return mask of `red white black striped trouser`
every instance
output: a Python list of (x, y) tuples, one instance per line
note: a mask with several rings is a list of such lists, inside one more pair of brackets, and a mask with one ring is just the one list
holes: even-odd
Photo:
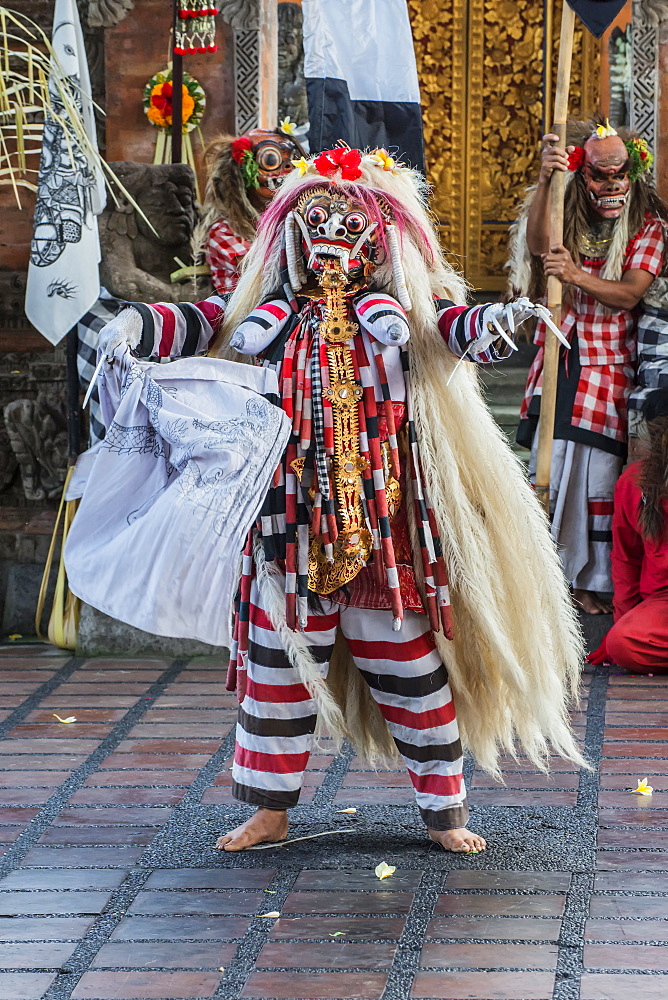
[[(407, 610), (400, 632), (392, 632), (392, 612), (341, 606), (322, 598), (323, 614), (309, 615), (306, 631), (312, 654), (326, 675), (338, 628), (342, 630), (356, 665), (369, 685), (409, 771), (420, 813), (429, 828), (442, 830), (463, 827), (468, 817), (459, 734), (447, 673), (435, 646), (426, 616)], [(282, 810), (296, 805), (312, 745), (317, 707), (289, 660), (261, 605), (257, 583), (253, 580), (250, 604), (247, 691), (240, 706), (233, 772), (234, 797), (257, 806)]]

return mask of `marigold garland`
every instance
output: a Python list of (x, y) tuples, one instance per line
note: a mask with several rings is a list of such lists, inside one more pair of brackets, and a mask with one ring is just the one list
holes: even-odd
[[(173, 97), (172, 74), (171, 69), (156, 74), (149, 80), (143, 92), (143, 106), (148, 119), (155, 127), (161, 129), (165, 134), (172, 135), (172, 103)], [(182, 133), (188, 133), (197, 127), (205, 110), (206, 98), (204, 91), (199, 82), (188, 73), (184, 71), (182, 91)]]
[(632, 162), (630, 177), (631, 181), (635, 181), (646, 171), (651, 170), (654, 160), (654, 156), (648, 145), (647, 141), (643, 138), (634, 138), (625, 142), (626, 149)]

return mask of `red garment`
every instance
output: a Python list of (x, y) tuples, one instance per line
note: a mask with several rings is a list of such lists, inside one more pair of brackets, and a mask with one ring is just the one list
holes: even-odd
[[(614, 499), (612, 562), (612, 574), (614, 590), (614, 617), (615, 623), (632, 608), (661, 590), (668, 590), (668, 539), (658, 542), (643, 538), (638, 527), (638, 510), (643, 495), (637, 481), (642, 469), (642, 463), (638, 462), (627, 467), (616, 484)], [(668, 525), (668, 501), (664, 501), (664, 514)]]
[[(615, 487), (613, 526), (612, 571), (614, 590), (614, 625), (599, 648), (588, 657), (589, 663), (611, 662), (635, 672), (668, 672), (668, 535), (661, 543), (643, 538), (639, 530), (638, 515), (642, 493), (637, 481), (643, 464), (639, 462), (626, 467)], [(668, 526), (668, 501), (664, 501), (664, 514)]]
[(239, 263), (248, 251), (252, 242), (240, 236), (232, 229), (227, 221), (221, 218), (210, 227), (205, 250), (206, 260), (211, 270), (212, 282), (217, 292), (222, 295), (234, 291), (239, 279)]
[(605, 641), (607, 659), (616, 664), (632, 671), (640, 673), (656, 672), (661, 673), (668, 672), (668, 589), (655, 593), (635, 606), (618, 620), (607, 635)]
[[(626, 400), (634, 383), (634, 366), (636, 358), (636, 310), (611, 310), (604, 307), (592, 296), (579, 289), (573, 289), (573, 295), (563, 314), (561, 330), (569, 340), (577, 332), (579, 358), (581, 369), (570, 422), (573, 427), (605, 436), (619, 442), (626, 442)], [(664, 241), (662, 222), (648, 214), (641, 229), (628, 245), (622, 271), (644, 270), (655, 276), (661, 273), (663, 265)], [(519, 420), (527, 419), (532, 396), (541, 391), (545, 333), (545, 325), (541, 320), (537, 326), (534, 341), (540, 348), (531, 366)], [(581, 266), (584, 271), (598, 275), (606, 259), (583, 259)]]

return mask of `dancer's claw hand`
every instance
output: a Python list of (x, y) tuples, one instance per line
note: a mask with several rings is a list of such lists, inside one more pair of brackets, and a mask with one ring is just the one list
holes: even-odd
[(98, 350), (108, 357), (112, 357), (114, 353), (119, 347), (127, 346), (133, 349), (139, 345), (143, 328), (143, 323), (140, 313), (135, 309), (130, 307), (123, 310), (99, 331)]
[(475, 344), (477, 353), (487, 347), (496, 336), (500, 336), (513, 350), (518, 350), (511, 337), (521, 324), (531, 317), (535, 317), (544, 321), (549, 328), (566, 348), (570, 350), (570, 345), (559, 329), (554, 323), (549, 310), (542, 304), (532, 302), (528, 297), (522, 297), (507, 303), (493, 303), (487, 306), (484, 313), (484, 319), (489, 333), (484, 338), (484, 348), (482, 339)]

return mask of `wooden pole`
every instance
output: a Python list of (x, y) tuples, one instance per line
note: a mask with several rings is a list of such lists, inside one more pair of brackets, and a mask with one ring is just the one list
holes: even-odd
[(176, 30), (179, 10), (177, 0), (173, 0), (172, 54), (172, 110), (171, 163), (182, 163), (182, 123), (183, 115), (182, 108), (183, 56), (173, 50), (176, 43)]
[(81, 451), (81, 423), (80, 386), (78, 372), (78, 330), (76, 326), (68, 332), (66, 342), (66, 405), (68, 440), (68, 465), (74, 465)]
[(554, 0), (545, 0), (544, 11), (544, 69), (543, 80), (544, 84), (543, 109), (543, 122), (546, 133), (552, 120), (553, 63), (554, 41)]
[(275, 129), (278, 124), (278, 23), (277, 0), (260, 0), (259, 63), (259, 92), (258, 127), (269, 130)]
[[(536, 492), (549, 516), (550, 477), (556, 403), (559, 350), (559, 340), (550, 330), (546, 328), (544, 355), (535, 483)], [(552, 132), (559, 136), (558, 144), (565, 149), (575, 15), (567, 2), (563, 0), (559, 55)], [(552, 174), (550, 186), (550, 246), (563, 244), (565, 173), (556, 169)], [(557, 277), (549, 277), (547, 284), (547, 303), (556, 327), (561, 326), (562, 283)]]

